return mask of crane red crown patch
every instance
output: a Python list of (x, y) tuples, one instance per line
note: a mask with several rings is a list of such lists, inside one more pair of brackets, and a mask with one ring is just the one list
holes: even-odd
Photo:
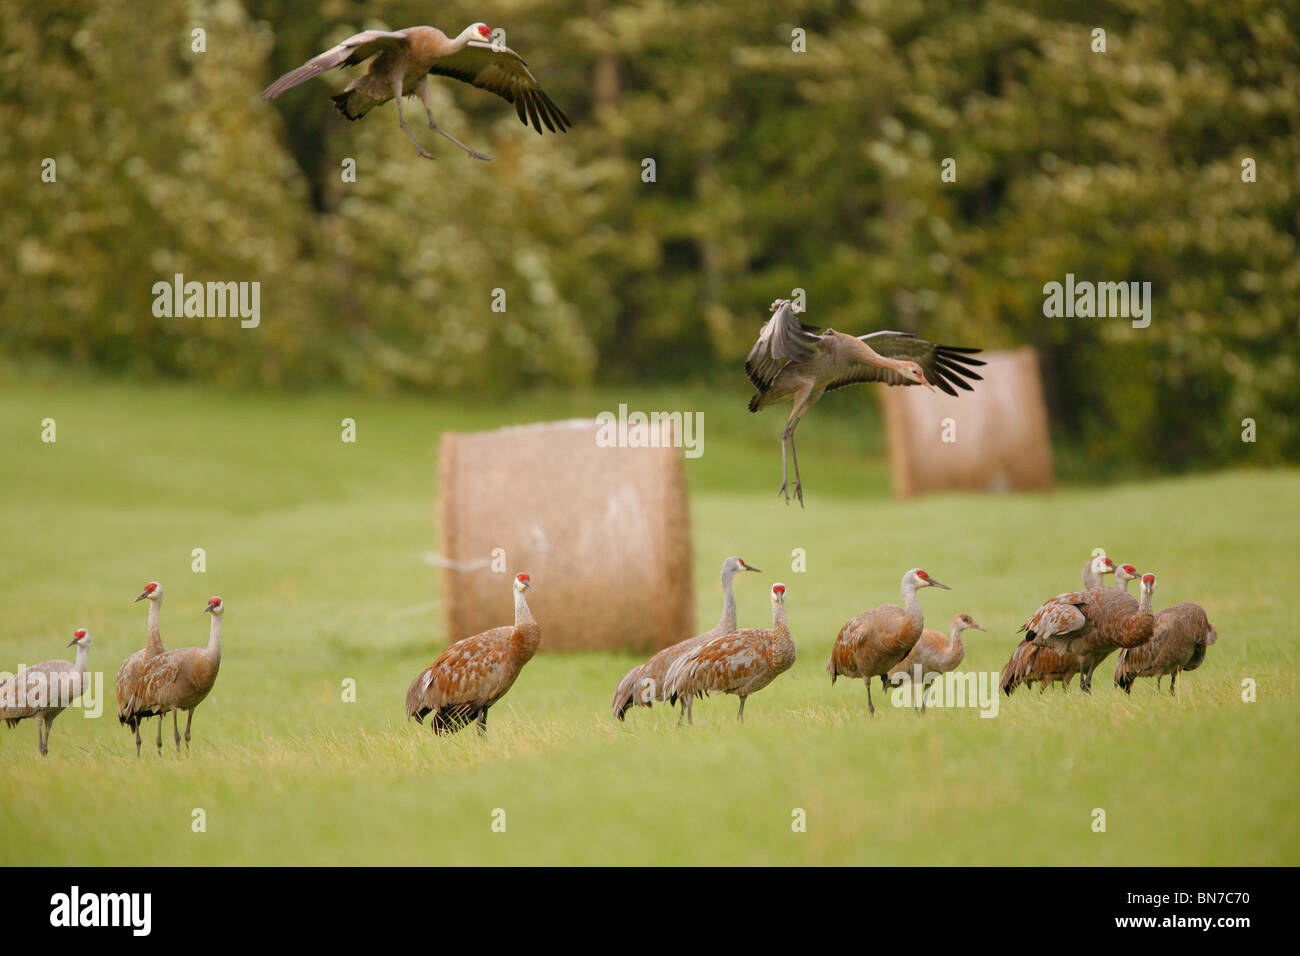
[(478, 28), (478, 32), (483, 36), (486, 37), (490, 36), (490, 29), (486, 25), (482, 25)]
[(74, 636), (78, 639), (85, 637), (87, 633), (85, 629), (79, 629), (75, 632)]
[(928, 574), (922, 570), (917, 571), (917, 576), (924, 580), (928, 580)]
[(146, 585), (144, 589), (146, 593), (152, 593), (159, 585), (155, 582), (151, 582)]
[(773, 586), (773, 592), (779, 594), (784, 594), (786, 590), (784, 584), (777, 584)]
[(1153, 584), (1155, 581), (1155, 576), (1151, 574), (1148, 574), (1143, 576), (1143, 583), (1148, 584)]
[(211, 605), (220, 604), (222, 599), (218, 596), (214, 596), (209, 598), (208, 604)]
[(1128, 574), (1132, 575), (1137, 573), (1135, 569), (1132, 565), (1122, 565), (1124, 571)]
[(527, 582), (531, 579), (527, 573), (521, 573), (517, 576), (517, 580), (523, 582)]

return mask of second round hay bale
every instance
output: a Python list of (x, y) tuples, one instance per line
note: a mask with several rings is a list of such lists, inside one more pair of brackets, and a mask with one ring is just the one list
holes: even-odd
[(919, 388), (881, 389), (895, 494), (902, 497), (946, 490), (1020, 491), (1025, 490), (1050, 490), (1052, 483), (1051, 451), (1047, 415), (1036, 354), (1030, 347), (980, 355), (988, 364), (979, 370), (984, 381), (975, 383), (973, 392), (960, 391), (957, 398)]

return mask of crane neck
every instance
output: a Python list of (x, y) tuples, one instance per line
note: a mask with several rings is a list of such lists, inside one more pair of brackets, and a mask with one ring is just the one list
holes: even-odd
[(74, 663), (74, 670), (78, 672), (83, 673), (87, 670), (89, 649), (88, 645), (78, 645)]
[(728, 568), (722, 572), (721, 581), (723, 593), (723, 608), (718, 627), (719, 632), (729, 633), (737, 629), (737, 612), (733, 587), (733, 582), (737, 572), (735, 568)]
[(162, 594), (149, 601), (149, 606), (147, 628), (147, 650), (151, 656), (162, 653), (164, 649), (160, 635), (159, 619)]
[(779, 634), (783, 634), (788, 637), (789, 632), (784, 602), (773, 602), (773, 609), (772, 617), (773, 623), (773, 630)]
[(950, 632), (950, 646), (955, 648), (963, 645), (962, 635), (964, 628), (959, 624), (954, 623), (951, 627)]
[(904, 602), (904, 609), (909, 620), (917, 630), (923, 627), (923, 612), (917, 594), (917, 587), (909, 582), (905, 582), (901, 589)]
[(210, 634), (208, 644), (206, 650), (209, 656), (214, 657), (219, 660), (221, 655), (221, 629), (222, 615), (218, 614), (210, 614), (211, 619), (210, 624)]
[(524, 590), (520, 589), (515, 591), (514, 598), (514, 622), (517, 629), (529, 624), (537, 624), (527, 604)]
[(1141, 595), (1139, 606), (1139, 611), (1144, 612), (1149, 614), (1153, 613), (1152, 603), (1153, 599), (1153, 593), (1151, 590), (1143, 589)]

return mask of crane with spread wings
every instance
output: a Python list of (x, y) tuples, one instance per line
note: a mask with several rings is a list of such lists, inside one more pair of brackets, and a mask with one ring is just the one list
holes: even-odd
[(541, 134), (543, 127), (553, 132), (564, 132), (572, 123), (544, 92), (523, 59), (511, 49), (494, 40), (486, 23), (473, 23), (454, 38), (448, 38), (442, 31), (423, 25), (395, 31), (367, 30), (348, 38), (276, 80), (262, 94), (263, 101), (271, 99), (336, 67), (359, 64), (374, 56), (368, 72), (350, 83), (344, 91), (331, 97), (336, 109), (348, 120), (359, 120), (370, 110), (392, 99), (396, 101), (399, 125), (423, 158), (434, 159), (418, 142), (406, 124), (402, 112), (402, 95), (417, 95), (424, 106), (430, 129), (451, 140), (472, 158), (488, 161), (492, 158), (472, 149), (437, 125), (432, 116), (428, 82), (429, 74), (449, 76), (490, 92), (515, 105), (518, 118)]
[(956, 396), (955, 386), (966, 391), (974, 390), (967, 380), (983, 380), (971, 367), (985, 365), (984, 361), (970, 357), (981, 349), (938, 345), (904, 332), (880, 331), (857, 337), (804, 324), (798, 319), (789, 299), (772, 302), (771, 313), (745, 363), (746, 373), (757, 391), (747, 405), (752, 413), (782, 401), (791, 399), (793, 408), (781, 437), (783, 482), (778, 492), (789, 502), (786, 455), (788, 444), (795, 477), (794, 493), (802, 507), (804, 499), (792, 434), (801, 419), (826, 391), (861, 383), (876, 382), (894, 386), (920, 385)]

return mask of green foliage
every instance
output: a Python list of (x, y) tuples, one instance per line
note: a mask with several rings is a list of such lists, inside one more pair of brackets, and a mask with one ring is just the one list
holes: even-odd
[[(805, 288), (812, 320), (852, 332), (895, 326), (961, 344), (1038, 347), (1057, 434), (1100, 470), (1148, 460), (1167, 467), (1300, 458), (1300, 377), (1294, 346), (1300, 288), (1297, 4), (1210, 0), (957, 4), (947, 0), (755, 0), (739, 3), (501, 0), (489, 15), (468, 1), (439, 6), (435, 25), (452, 33), (480, 15), (496, 20), (576, 126), (565, 136), (534, 136), (495, 98), (451, 81), (433, 82), (435, 117), (496, 162), (474, 163), (426, 128), (418, 101), (407, 101), (407, 122), (439, 159), (418, 159), (387, 105), (357, 124), (341, 120), (326, 99), (356, 71), (333, 72), (266, 105), (257, 94), (273, 77), (357, 29), (425, 22), (428, 8), (411, 2), (164, 1), (143, 7), (137, 0), (69, 0), (2, 11), (0, 176), (17, 187), (0, 209), (0, 238), (12, 267), (0, 290), (4, 345), (126, 371), (244, 382), (307, 383), (338, 378), (371, 388), (508, 390), (521, 383), (733, 378), (772, 297)], [(221, 319), (153, 319), (150, 287), (177, 271), (195, 280), (261, 280), (264, 320), (253, 333)], [(1151, 281), (1152, 326), (1137, 331), (1122, 319), (1045, 319), (1042, 286), (1070, 273), (1091, 281)], [(59, 183), (38, 182), (44, 156), (59, 160)], [(207, 53), (189, 52), (193, 26), (208, 30)], [(1241, 444), (1241, 419), (1256, 419), (1258, 443)], [(939, 179), (944, 158), (956, 159), (956, 183)], [(1092, 52), (1092, 30), (1107, 30), (1107, 52)], [(342, 182), (341, 162), (356, 160), (357, 182)], [(1245, 158), (1256, 161), (1258, 182), (1241, 181)], [(493, 289), (505, 290), (507, 311), (491, 312)], [(806, 53), (790, 49), (794, 29), (806, 31)], [(644, 159), (656, 161), (656, 181), (641, 181)]]

